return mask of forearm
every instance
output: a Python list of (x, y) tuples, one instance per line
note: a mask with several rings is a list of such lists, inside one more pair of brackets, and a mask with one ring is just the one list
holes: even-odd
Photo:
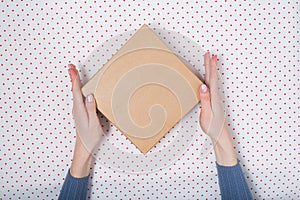
[(87, 176), (88, 176), (89, 173), (92, 160), (92, 156), (90, 152), (88, 152), (80, 140), (79, 136), (76, 141), (75, 147), (74, 150), (73, 158), (70, 170), (71, 175), (76, 178), (81, 178)]
[(222, 199), (252, 199), (252, 196), (243, 173), (240, 165), (237, 158), (235, 151), (233, 147), (233, 142), (231, 134), (226, 126), (225, 126), (218, 140), (213, 140), (215, 144), (214, 148), (215, 152), (219, 183)]
[(58, 199), (62, 199), (66, 200), (70, 199), (86, 199), (87, 191), (89, 176), (89, 172), (92, 159), (92, 158), (91, 154), (87, 151), (81, 142), (78, 137), (77, 138), (74, 150), (73, 158), (72, 162), (71, 167), (68, 171), (66, 178), (63, 185)]

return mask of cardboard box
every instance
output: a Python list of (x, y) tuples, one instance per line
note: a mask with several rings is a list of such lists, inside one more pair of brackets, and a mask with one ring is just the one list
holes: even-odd
[(98, 110), (110, 120), (144, 155), (177, 123), (200, 101), (198, 89), (202, 83), (198, 78), (159, 38), (146, 24), (141, 27), (113, 57), (81, 88), (84, 96), (93, 93), (96, 100)]

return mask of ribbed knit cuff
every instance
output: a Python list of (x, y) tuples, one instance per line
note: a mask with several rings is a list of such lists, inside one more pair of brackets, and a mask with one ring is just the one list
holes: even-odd
[(86, 199), (88, 182), (89, 181), (90, 173), (88, 176), (80, 178), (76, 178), (72, 176), (69, 169), (61, 191), (58, 199), (67, 200), (71, 199), (78, 200), (82, 200)]
[(236, 165), (232, 166), (224, 166), (220, 165), (216, 162), (217, 169), (218, 173), (219, 184), (221, 192), (222, 199), (252, 199), (252, 196), (250, 192), (249, 188), (247, 184), (241, 167), (239, 161)]

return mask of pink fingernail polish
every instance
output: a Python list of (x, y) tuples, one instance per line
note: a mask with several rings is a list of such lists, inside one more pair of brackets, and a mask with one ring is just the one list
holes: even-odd
[(207, 91), (207, 86), (204, 84), (202, 84), (201, 87), (201, 92), (204, 93)]
[(93, 96), (91, 94), (87, 96), (87, 100), (90, 104), (93, 100)]

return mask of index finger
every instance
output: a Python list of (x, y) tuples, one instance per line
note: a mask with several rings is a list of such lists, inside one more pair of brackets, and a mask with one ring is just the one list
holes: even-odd
[(210, 80), (210, 85), (211, 85), (210, 89), (211, 95), (212, 109), (214, 110), (218, 110), (221, 109), (216, 107), (219, 107), (221, 104), (222, 106), (221, 97), (219, 93), (218, 80), (217, 63), (217, 56), (213, 56), (211, 63)]
[(204, 58), (205, 74), (205, 82), (208, 86), (209, 88), (210, 86), (210, 79), (209, 81), (210, 75), (210, 55), (209, 51), (204, 54)]

